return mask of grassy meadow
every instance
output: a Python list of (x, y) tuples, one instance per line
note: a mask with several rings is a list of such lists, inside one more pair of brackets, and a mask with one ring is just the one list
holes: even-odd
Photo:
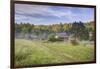
[(87, 44), (89, 45), (80, 44), (76, 46), (71, 45), (69, 42), (48, 42), (40, 41), (36, 41), (21, 39), (16, 39), (15, 42), (15, 66), (20, 66), (31, 65), (46, 64), (62, 63), (66, 63), (79, 62), (91, 61), (94, 60), (94, 46)]

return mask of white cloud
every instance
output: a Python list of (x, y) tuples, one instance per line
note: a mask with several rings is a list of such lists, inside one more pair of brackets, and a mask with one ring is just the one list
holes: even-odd
[[(36, 5), (30, 5), (20, 4), (16, 4), (15, 7), (16, 7), (15, 10), (16, 14), (18, 11), (18, 13), (27, 14), (32, 14), (30, 15), (38, 14), (46, 16), (52, 16), (60, 18), (62, 17), (66, 17), (69, 16), (67, 17), (77, 16), (74, 14), (69, 10), (68, 10), (65, 12), (64, 12), (57, 10), (52, 10), (52, 7), (50, 6)], [(66, 9), (67, 9), (67, 8), (66, 7)]]
[(15, 20), (18, 21), (16, 20), (21, 21), (28, 21), (26, 22), (30, 21), (29, 22), (33, 21), (38, 23), (39, 22), (45, 21), (46, 23), (46, 19), (49, 23), (50, 19), (48, 21), (48, 18), (51, 18), (51, 21), (54, 17), (56, 23), (58, 19), (59, 22), (61, 19), (61, 22), (69, 21), (73, 22), (71, 21), (86, 21), (94, 19), (94, 17), (93, 19), (94, 14), (90, 12), (87, 11), (91, 9), (87, 8), (83, 8), (77, 7), (66, 7), (62, 6), (64, 7), (59, 6), (55, 6), (43, 5), (37, 5), (23, 4), (15, 4)]

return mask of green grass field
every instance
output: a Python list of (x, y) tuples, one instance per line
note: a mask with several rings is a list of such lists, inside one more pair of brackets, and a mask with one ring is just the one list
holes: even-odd
[(80, 45), (76, 46), (72, 46), (70, 43), (64, 42), (48, 42), (38, 41), (34, 41), (26, 40), (16, 39), (15, 42), (15, 66), (20, 66), (40, 64), (48, 64), (61, 63), (65, 63), (80, 62), (93, 61), (94, 59), (94, 46), (86, 45), (88, 46)]

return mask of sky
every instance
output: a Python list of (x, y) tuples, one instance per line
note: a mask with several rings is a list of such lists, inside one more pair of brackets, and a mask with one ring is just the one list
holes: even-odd
[(77, 21), (87, 22), (95, 20), (94, 19), (94, 8), (90, 8), (78, 7), (74, 7), (62, 6), (58, 6), (42, 5), (38, 5), (22, 4), (15, 4), (15, 23), (22, 23), (20, 22), (26, 23), (30, 23), (36, 25), (48, 25), (60, 23), (71, 23)]

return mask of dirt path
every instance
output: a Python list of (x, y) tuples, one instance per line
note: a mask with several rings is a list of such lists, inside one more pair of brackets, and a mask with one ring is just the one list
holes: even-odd
[(49, 46), (44, 45), (46, 44), (41, 43), (40, 47), (41, 47), (45, 50), (46, 50), (51, 53), (57, 56), (57, 57), (64, 58), (60, 60), (62, 60), (75, 61), (77, 60), (72, 56), (67, 53), (66, 53), (63, 51), (53, 48)]

